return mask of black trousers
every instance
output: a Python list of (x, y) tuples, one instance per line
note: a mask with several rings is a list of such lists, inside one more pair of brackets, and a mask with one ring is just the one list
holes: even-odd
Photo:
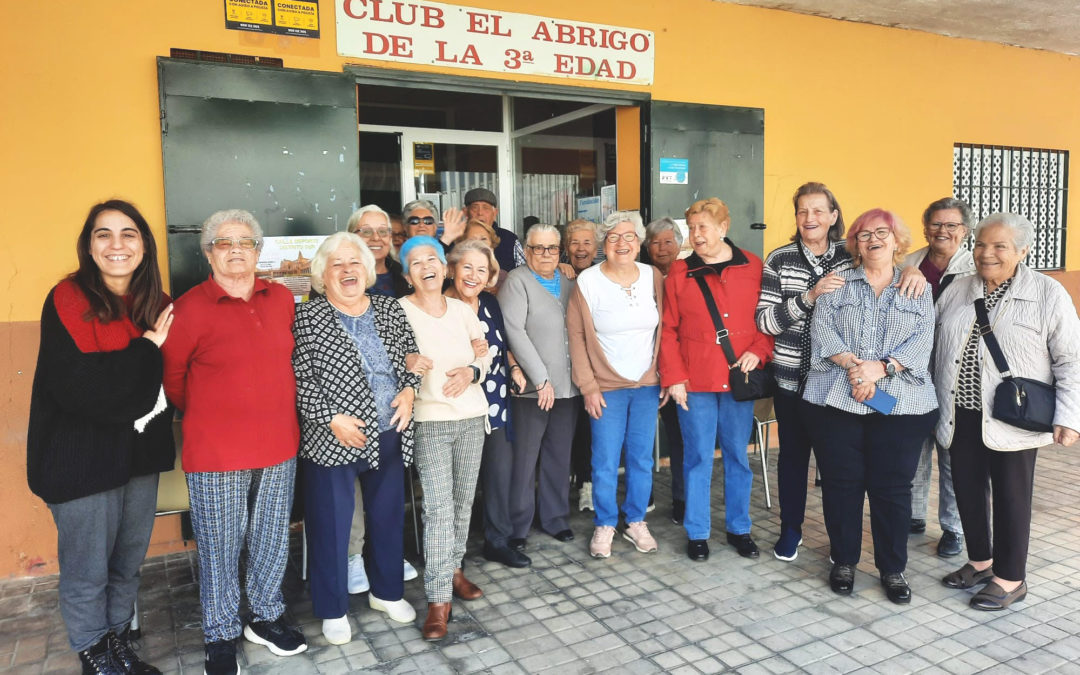
[(583, 397), (578, 397), (581, 404), (578, 412), (572, 444), (571, 455), (571, 471), (574, 477), (575, 485), (579, 490), (584, 482), (591, 482), (592, 462), (592, 454), (591, 419), (584, 409)]
[(922, 415), (857, 415), (829, 407), (818, 406), (802, 401), (799, 408), (810, 434), (822, 474), (822, 498), (825, 523), (830, 539), (833, 561), (838, 564), (856, 565), (861, 557), (864, 495), (869, 497), (875, 565), (882, 574), (904, 572), (907, 560), (907, 544), (911, 513), (911, 489), (923, 442), (935, 424), (938, 414), (936, 410)]
[[(957, 505), (963, 527), (969, 558), (976, 561), (993, 560), (994, 575), (1009, 581), (1020, 581), (1026, 579), (1026, 562), (1029, 546), (1034, 472), (1037, 448), (1015, 451), (996, 451), (986, 447), (982, 441), (982, 412), (956, 408), (954, 434), (950, 451)], [(992, 531), (991, 526), (991, 498), (992, 502)]]
[(809, 430), (799, 412), (800, 399), (797, 393), (779, 390), (773, 398), (779, 437), (779, 451), (777, 463), (778, 485), (778, 493), (781, 521), (782, 525), (800, 530), (804, 519), (808, 485), (808, 475), (812, 446)]

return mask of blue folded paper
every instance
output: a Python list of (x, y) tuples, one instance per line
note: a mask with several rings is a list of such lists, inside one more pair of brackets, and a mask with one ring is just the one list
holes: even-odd
[(863, 402), (874, 410), (883, 414), (890, 414), (897, 402), (897, 398), (877, 387), (873, 396)]

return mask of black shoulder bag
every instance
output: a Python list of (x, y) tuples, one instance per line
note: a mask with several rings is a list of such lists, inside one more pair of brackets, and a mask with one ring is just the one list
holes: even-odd
[(716, 342), (722, 349), (729, 366), (729, 386), (734, 399), (738, 401), (747, 401), (771, 397), (775, 394), (777, 387), (771, 362), (745, 374), (734, 366), (738, 358), (734, 351), (729, 338), (729, 331), (725, 328), (719, 310), (704, 278), (698, 276), (694, 278), (702, 293), (716, 332)]
[(988, 312), (983, 298), (975, 299), (974, 304), (979, 331), (999, 371), (1004, 379), (995, 390), (993, 404), (992, 417), (1016, 427), (1035, 432), (1052, 432), (1056, 403), (1056, 390), (1054, 385), (1028, 378), (1016, 377), (1012, 375), (1006, 358), (993, 332), (989, 321)]

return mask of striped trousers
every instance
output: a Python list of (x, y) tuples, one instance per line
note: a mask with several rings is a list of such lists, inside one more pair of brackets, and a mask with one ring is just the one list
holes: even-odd
[(417, 422), (415, 434), (415, 460), (422, 486), (425, 559), (424, 582), (428, 602), (450, 602), (452, 595), (452, 576), (464, 557), (472, 508), (485, 434), (485, 416), (461, 420)]
[(239, 580), (239, 562), (241, 550), (246, 545), (248, 555), (245, 590), (254, 621), (274, 621), (286, 610), (281, 587), (287, 563), (289, 522), (294, 490), (296, 458), (260, 469), (187, 473), (193, 529), (198, 549), (203, 632), (206, 643), (234, 639), (241, 634), (243, 625), (239, 616), (240, 593)]

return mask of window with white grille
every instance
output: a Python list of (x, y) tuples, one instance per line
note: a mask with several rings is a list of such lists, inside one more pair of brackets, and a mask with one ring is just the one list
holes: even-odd
[(995, 212), (1010, 212), (1026, 216), (1036, 227), (1036, 240), (1025, 262), (1036, 270), (1064, 269), (1068, 172), (1068, 151), (1044, 149), (965, 144), (954, 145), (954, 163), (953, 168), (954, 196), (970, 205), (977, 221)]

